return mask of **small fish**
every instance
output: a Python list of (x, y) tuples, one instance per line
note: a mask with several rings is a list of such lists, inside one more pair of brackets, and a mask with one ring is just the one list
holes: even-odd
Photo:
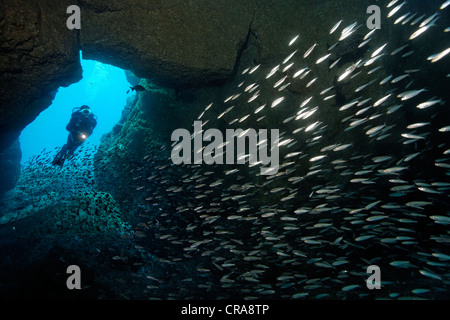
[(285, 59), (282, 63), (283, 64), (285, 64), (296, 54), (297, 50), (296, 50), (293, 52), (287, 57)]
[(436, 105), (437, 103), (441, 103), (439, 104), (444, 105), (445, 103), (446, 102), (441, 99), (437, 100), (430, 100), (426, 102), (421, 103), (415, 107), (419, 108), (417, 109), (423, 109)]
[(131, 91), (146, 91), (146, 90), (143, 86), (139, 85), (134, 85), (136, 86), (130, 87)]
[(272, 108), (273, 108), (281, 103), (284, 99), (284, 97), (281, 97), (276, 99), (272, 102), (271, 107)]
[(286, 76), (282, 78), (274, 84), (273, 88), (276, 88), (280, 85), (286, 80), (287, 76)]
[(409, 12), (404, 15), (400, 17), (396, 20), (395, 20), (394, 24), (397, 24), (401, 22), (408, 17), (411, 13)]
[(355, 241), (358, 241), (356, 242), (367, 240), (374, 237), (373, 235), (363, 235), (365, 236), (360, 236), (356, 238), (355, 237)]
[(344, 287), (340, 290), (345, 291), (349, 291), (359, 287), (359, 285), (349, 285)]
[(329, 66), (329, 69), (331, 69), (339, 63), (341, 59), (341, 57), (338, 59)]
[(412, 40), (416, 38), (422, 34), (426, 31), (431, 27), (431, 25), (427, 25), (425, 26), (420, 28), (412, 34), (409, 38), (409, 40)]
[(342, 22), (344, 20), (341, 20), (337, 22), (332, 28), (329, 33), (330, 34), (334, 33), (334, 31), (336, 31), (339, 26)]
[(355, 88), (355, 92), (358, 92), (362, 90), (368, 86), (372, 84), (376, 81), (377, 81), (377, 79), (373, 79), (375, 80), (372, 80), (369, 82), (361, 86), (356, 89)]
[(436, 191), (430, 188), (424, 187), (419, 187), (418, 189), (421, 191), (429, 193), (440, 194), (441, 192)]
[(405, 268), (416, 267), (413, 265), (408, 261), (393, 261), (389, 263), (391, 264), (389, 265), (391, 265), (398, 268)]
[(369, 119), (367, 118), (362, 118), (364, 119), (359, 119), (354, 121), (349, 124), (350, 128), (351, 126), (352, 128), (357, 126), (367, 121)]
[(313, 79), (307, 83), (306, 88), (310, 87), (317, 79), (317, 77)]
[(392, 94), (389, 94), (380, 99), (375, 102), (373, 106), (376, 107), (380, 105), (386, 101), (391, 95)]
[(448, 48), (437, 54), (432, 55), (427, 58), (427, 60), (431, 60), (431, 63), (437, 62), (438, 61), (444, 57), (449, 53), (450, 53), (450, 48)]
[(267, 74), (266, 79), (270, 78), (270, 77), (278, 71), (280, 67), (280, 65), (278, 65), (275, 67)]
[(334, 152), (335, 150), (335, 152), (344, 150), (351, 146), (353, 144), (349, 143), (351, 144), (346, 144), (338, 146), (333, 149)]
[(347, 38), (356, 31), (356, 29), (357, 23), (355, 22), (345, 28), (344, 29), (341, 33), (341, 35), (339, 39), (339, 41), (341, 41)]
[(251, 74), (257, 70), (260, 66), (260, 64), (257, 65), (250, 70), (249, 73), (250, 74)]
[(411, 21), (411, 26), (415, 25), (416, 24), (426, 16), (426, 14), (423, 14), (423, 15), (417, 18), (412, 22)]
[(448, 0), (443, 3), (442, 4), (440, 7), (440, 10), (442, 10), (446, 8), (446, 7), (450, 5), (450, 0)]
[(396, 4), (394, 3), (396, 3), (400, 0), (393, 0), (389, 2), (387, 6), (387, 8), (389, 8), (394, 5)]
[(317, 45), (317, 43), (316, 43), (310, 47), (305, 53), (303, 56), (303, 58), (305, 58), (309, 56), (313, 50)]
[(415, 123), (407, 126), (407, 129), (414, 129), (429, 125), (430, 125), (430, 122), (424, 122), (420, 123)]
[(433, 216), (431, 216), (429, 217), (435, 221), (435, 223), (447, 225), (450, 225), (450, 217), (435, 215)]
[(319, 155), (321, 156), (317, 156), (310, 159), (309, 161), (312, 162), (318, 161), (326, 157), (326, 155)]
[(290, 46), (295, 43), (296, 40), (298, 39), (299, 35), (295, 36), (289, 43), (288, 46)]
[(436, 17), (437, 17), (439, 13), (437, 12), (435, 13), (423, 21), (419, 26), (421, 28), (427, 26), (430, 21), (431, 21)]
[(406, 133), (401, 134), (402, 137), (409, 139), (425, 139), (425, 138), (419, 135), (417, 135)]
[(382, 85), (388, 82), (388, 81), (394, 76), (390, 75), (388, 76), (382, 80), (379, 84)]
[(426, 293), (430, 291), (429, 289), (425, 289), (417, 288), (418, 289), (413, 289), (411, 292), (415, 294), (419, 294)]
[(404, 158), (404, 161), (407, 162), (411, 160), (420, 154), (420, 152), (416, 152), (418, 153), (414, 153), (409, 155)]
[(381, 173), (386, 174), (391, 174), (399, 172), (404, 170), (408, 168), (406, 167), (392, 167), (387, 169), (377, 170)]
[(357, 100), (346, 104), (339, 108), (339, 111), (343, 111), (346, 110), (351, 107), (358, 103), (358, 101)]
[(416, 96), (422, 92), (427, 91), (428, 91), (427, 89), (423, 88), (424, 89), (417, 90), (413, 90), (401, 93), (402, 94), (397, 95), (398, 98), (401, 98), (402, 101), (408, 100)]
[(320, 58), (316, 61), (316, 64), (319, 64), (324, 61), (329, 57), (330, 57), (331, 53), (328, 54)]
[(450, 126), (445, 126), (447, 127), (443, 127), (439, 129), (439, 132), (449, 132), (450, 130)]
[(409, 76), (410, 76), (409, 74), (406, 74), (399, 76), (395, 78), (390, 82), (392, 83), (396, 83), (404, 79)]
[(295, 78), (299, 76), (307, 70), (307, 68), (305, 68), (298, 70), (293, 76), (293, 78)]
[(384, 215), (375, 215), (377, 216), (373, 216), (366, 218), (366, 221), (371, 222), (382, 220), (388, 218), (388, 216)]
[(404, 49), (409, 45), (407, 44), (405, 45), (404, 45), (400, 47), (393, 51), (390, 55), (394, 55), (398, 53)]
[(377, 49), (372, 53), (371, 58), (375, 57), (376, 56), (385, 48), (388, 43), (386, 43)]
[(381, 125), (374, 127), (370, 129), (366, 132), (366, 135), (370, 135), (379, 131), (385, 127), (386, 125), (384, 124), (382, 125)]
[(388, 13), (387, 18), (389, 18), (396, 14), (406, 2), (405, 0), (403, 3), (397, 6)]
[(420, 273), (425, 276), (439, 280), (442, 280), (442, 278), (438, 275), (429, 271), (425, 270), (419, 270)]
[[(361, 48), (363, 47), (367, 44), (373, 39), (371, 38), (370, 38), (366, 40), (357, 46), (359, 47), (357, 48)], [(374, 29), (371, 31), (375, 31), (377, 29)]]

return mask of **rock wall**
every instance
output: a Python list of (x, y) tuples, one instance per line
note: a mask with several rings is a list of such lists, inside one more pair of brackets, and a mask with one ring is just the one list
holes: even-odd
[(79, 61), (79, 47), (77, 39), (77, 32), (72, 32), (65, 27), (67, 18), (65, 11), (72, 1), (29, 0), (6, 0), (0, 2), (0, 23), (2, 31), (0, 35), (0, 150), (6, 148), (17, 138), (24, 127), (35, 119), (37, 115), (51, 104), (57, 89), (61, 86), (67, 86), (81, 79), (81, 69)]
[(0, 182), (1, 180), (0, 189), (0, 198), (2, 198), (5, 192), (13, 188), (16, 184), (19, 178), (21, 168), (20, 164), (22, 153), (21, 154), (20, 144), (17, 139), (13, 144), (6, 149), (0, 152)]

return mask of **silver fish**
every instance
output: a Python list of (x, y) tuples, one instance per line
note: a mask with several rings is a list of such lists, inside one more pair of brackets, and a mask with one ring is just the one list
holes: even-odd
[(406, 74), (399, 76), (395, 78), (390, 82), (392, 83), (396, 83), (404, 79), (409, 76), (410, 76), (409, 74)]
[(401, 98), (402, 101), (410, 99), (416, 96), (422, 92), (427, 91), (428, 91), (427, 89), (423, 88), (424, 89), (417, 90), (413, 90), (401, 93), (402, 94), (397, 95), (398, 98)]
[(304, 58), (308, 57), (317, 45), (317, 43), (316, 43), (310, 47), (305, 53), (303, 56), (303, 58)]
[(370, 135), (379, 131), (385, 127), (386, 125), (384, 124), (382, 125), (380, 125), (370, 129), (366, 132), (366, 135)]
[(396, 14), (406, 2), (405, 0), (403, 3), (397, 6), (388, 13), (387, 18), (389, 18)]
[(296, 40), (298, 39), (299, 35), (295, 36), (289, 43), (288, 46), (290, 46), (295, 43)]
[(407, 129), (414, 129), (429, 125), (430, 125), (430, 122), (424, 122), (420, 123), (415, 123), (407, 126)]
[(320, 58), (316, 61), (316, 64), (319, 64), (327, 59), (331, 54), (331, 53), (328, 54)]
[(408, 17), (411, 13), (409, 12), (404, 15), (400, 17), (396, 20), (395, 20), (394, 24), (397, 24), (401, 22)]
[(401, 134), (402, 137), (409, 139), (425, 139), (425, 138), (419, 135), (417, 135), (406, 133)]
[(390, 55), (394, 55), (398, 53), (404, 49), (409, 45), (407, 44), (405, 45), (404, 45), (400, 47), (393, 51)]
[(416, 38), (422, 34), (426, 31), (431, 27), (431, 25), (427, 25), (423, 27), (421, 27), (416, 31), (409, 37), (409, 40), (412, 40)]
[(339, 26), (342, 22), (344, 20), (341, 20), (335, 24), (332, 28), (329, 33), (330, 34), (334, 33), (334, 31), (336, 31)]
[(394, 5), (396, 4), (394, 3), (396, 3), (400, 0), (393, 0), (389, 2), (387, 6), (387, 8), (389, 8)]
[(411, 26), (415, 25), (416, 24), (426, 16), (426, 14), (423, 14), (423, 15), (415, 19), (411, 24)]
[(373, 106), (376, 107), (380, 105), (388, 99), (391, 95), (392, 94), (389, 94), (385, 96), (376, 101)]
[(296, 54), (297, 50), (295, 50), (295, 51), (290, 54), (290, 55), (286, 57), (284, 61), (283, 60), (282, 64), (285, 64)]
[(437, 62), (438, 61), (444, 57), (449, 53), (450, 53), (450, 48), (448, 48), (437, 54), (432, 55), (427, 58), (427, 60), (431, 60), (431, 63)]
[(435, 13), (423, 21), (419, 26), (420, 28), (424, 27), (430, 23), (434, 18), (438, 16), (439, 13), (437, 12)]
[(426, 102), (421, 103), (415, 107), (419, 108), (417, 109), (424, 109), (430, 107), (439, 103), (442, 105), (446, 102), (441, 99), (437, 100), (430, 100)]
[(371, 56), (371, 58), (375, 57), (376, 56), (386, 47), (388, 43), (386, 43), (380, 47), (373, 52)]

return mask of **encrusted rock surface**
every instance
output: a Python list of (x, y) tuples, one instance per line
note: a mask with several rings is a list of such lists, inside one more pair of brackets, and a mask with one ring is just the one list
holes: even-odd
[(0, 150), (6, 148), (17, 138), (24, 127), (34, 120), (37, 115), (51, 104), (57, 89), (61, 86), (67, 86), (81, 79), (81, 69), (79, 61), (79, 49), (76, 32), (71, 31), (66, 28), (66, 10), (71, 1), (31, 0), (6, 0), (0, 2), (0, 24), (2, 32), (0, 34)]

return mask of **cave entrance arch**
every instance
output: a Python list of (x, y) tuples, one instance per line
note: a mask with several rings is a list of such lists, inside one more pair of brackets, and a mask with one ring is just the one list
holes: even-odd
[(72, 108), (87, 104), (98, 118), (96, 127), (86, 146), (92, 146), (99, 145), (102, 135), (111, 131), (120, 118), (128, 97), (135, 95), (133, 91), (128, 92), (131, 84), (127, 79), (125, 70), (94, 60), (83, 60), (80, 53), (80, 60), (83, 72), (83, 76), (81, 80), (67, 87), (59, 87), (51, 105), (46, 109), (32, 122), (24, 129), (19, 137), (22, 151), (22, 164), (24, 164), (34, 156), (39, 154), (44, 150), (54, 150), (66, 143), (68, 133), (65, 127), (70, 119)]

